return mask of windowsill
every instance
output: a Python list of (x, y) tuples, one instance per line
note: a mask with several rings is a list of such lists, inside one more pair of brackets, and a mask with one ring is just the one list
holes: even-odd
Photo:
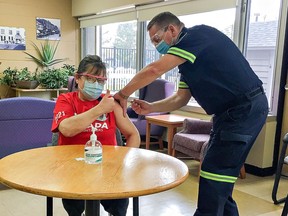
[[(179, 110), (187, 112), (190, 112), (202, 114), (206, 114), (206, 113), (203, 109), (198, 103), (194, 102), (190, 102), (185, 106), (181, 107)], [(134, 99), (138, 99), (138, 97), (134, 95), (131, 95), (130, 97), (129, 95), (128, 102), (130, 102)]]
[(202, 114), (206, 114), (206, 112), (204, 110), (198, 103), (194, 102), (190, 102), (185, 106), (184, 106), (178, 110), (189, 112), (197, 113)]
[[(207, 117), (209, 116), (199, 104), (195, 102), (190, 102), (185, 106), (181, 107), (178, 111), (192, 113), (204, 115), (207, 115)], [(271, 122), (276, 121), (276, 116), (269, 113), (267, 117), (266, 123), (267, 122)], [(128, 102), (130, 102), (134, 99), (137, 99), (138, 97), (131, 95), (128, 100)], [(175, 111), (177, 111), (176, 109)]]

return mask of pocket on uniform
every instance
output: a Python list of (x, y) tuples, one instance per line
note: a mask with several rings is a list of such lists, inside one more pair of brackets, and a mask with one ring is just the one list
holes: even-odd
[(249, 112), (251, 109), (251, 104), (249, 103), (244, 103), (246, 104), (242, 104), (231, 108), (226, 111), (228, 117), (233, 121), (235, 121), (246, 118), (248, 116)]
[(252, 137), (251, 135), (247, 135), (226, 131), (221, 131), (220, 134), (220, 142), (219, 151), (223, 152), (222, 156), (218, 159), (221, 161), (222, 166), (227, 167), (231, 167), (231, 168), (239, 165), (239, 162), (242, 162), (243, 158), (242, 157), (248, 146), (247, 146), (250, 141)]
[(242, 143), (248, 143), (249, 141), (252, 137), (251, 135), (245, 135), (223, 130), (223, 131), (220, 132), (220, 140), (224, 142), (234, 141)]

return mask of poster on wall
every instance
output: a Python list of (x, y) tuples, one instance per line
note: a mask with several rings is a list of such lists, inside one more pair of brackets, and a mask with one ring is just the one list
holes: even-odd
[(0, 26), (0, 50), (26, 50), (25, 33), (25, 29), (23, 28), (10, 27)]
[(37, 17), (36, 20), (36, 37), (37, 39), (50, 40), (60, 40), (61, 36), (60, 25), (60, 19), (41, 18)]

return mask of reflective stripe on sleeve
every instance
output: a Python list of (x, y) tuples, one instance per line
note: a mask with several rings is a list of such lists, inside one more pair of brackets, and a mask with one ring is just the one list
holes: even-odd
[(167, 53), (169, 54), (173, 54), (183, 58), (193, 63), (194, 63), (194, 62), (196, 58), (196, 56), (191, 53), (188, 52), (182, 49), (180, 49), (176, 47), (171, 47), (168, 51)]
[(207, 179), (220, 182), (235, 183), (237, 179), (237, 177), (224, 175), (214, 174), (215, 173), (206, 172), (202, 170), (200, 172), (200, 176)]
[(179, 81), (178, 88), (184, 89), (188, 89), (189, 88), (187, 84), (185, 82), (181, 81)]

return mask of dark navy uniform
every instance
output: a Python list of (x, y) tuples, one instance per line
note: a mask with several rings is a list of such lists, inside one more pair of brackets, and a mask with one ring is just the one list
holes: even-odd
[(214, 28), (204, 25), (200, 25), (188, 29), (184, 27), (179, 35), (177, 42), (168, 50), (168, 54), (176, 55), (187, 60), (186, 62), (178, 66), (181, 75), (179, 88), (186, 88), (190, 90), (192, 95), (195, 99), (208, 114), (213, 114), (213, 126), (207, 151), (201, 167), (198, 202), (198, 207), (194, 215), (199, 216), (234, 216), (239, 215), (236, 204), (232, 198), (232, 191), (240, 170), (254, 142), (265, 122), (268, 112), (268, 103), (262, 87), (262, 82), (253, 71), (247, 61), (234, 43), (225, 35)]

